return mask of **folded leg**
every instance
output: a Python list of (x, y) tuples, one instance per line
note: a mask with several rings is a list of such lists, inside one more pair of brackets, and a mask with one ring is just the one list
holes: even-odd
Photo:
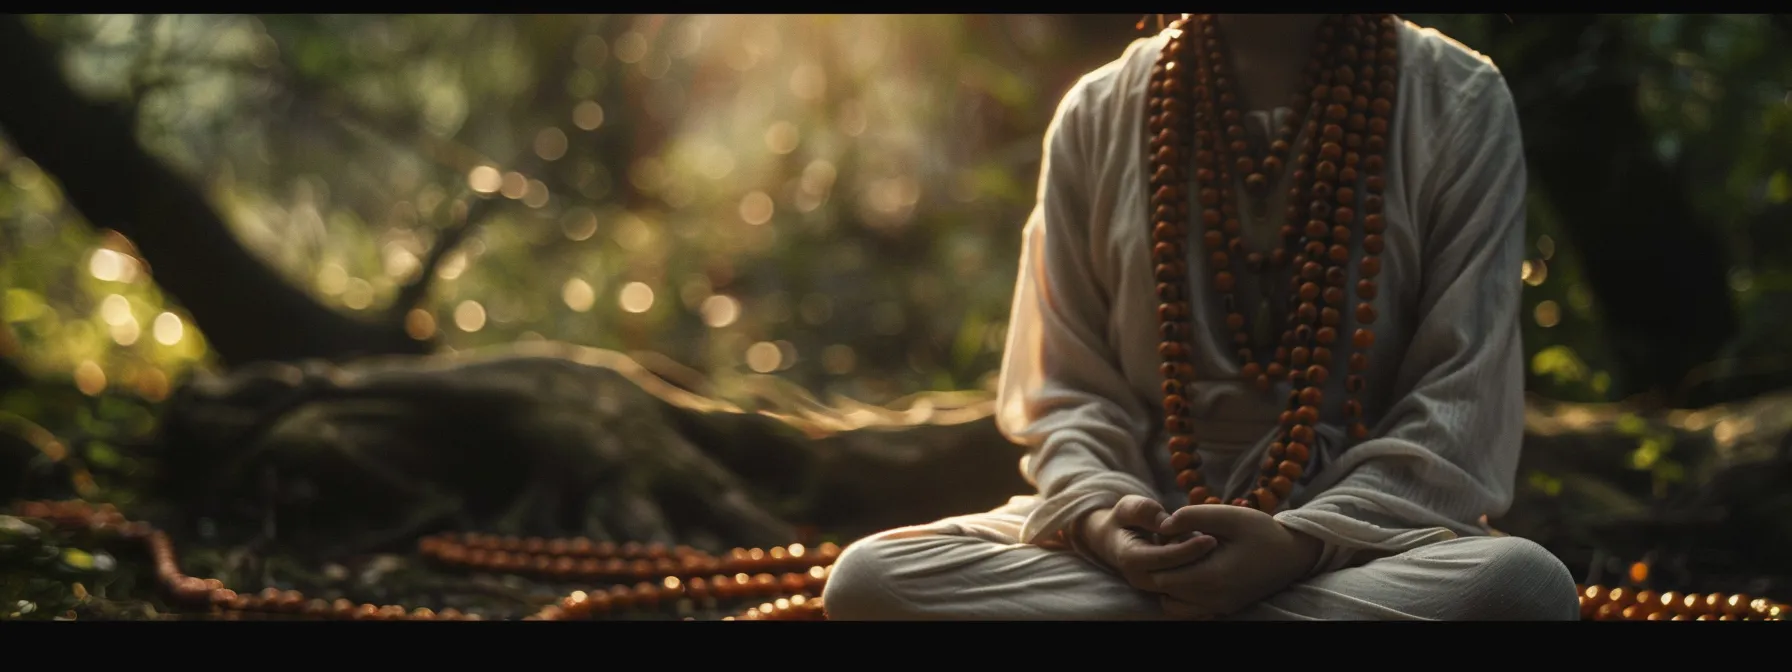
[(1155, 596), (1134, 589), (1121, 579), (1071, 552), (1020, 543), (1016, 539), (1025, 517), (997, 511), (945, 519), (935, 523), (885, 532), (851, 544), (836, 562), (823, 596), (830, 619), (840, 620), (1128, 620), (1161, 618), (1161, 609)]
[(1578, 605), (1572, 577), (1561, 562), (1536, 543), (1516, 537), (1465, 537), (1430, 545), (1354, 567), (1322, 575), (1297, 584), (1236, 615), (1240, 620), (1578, 620)]

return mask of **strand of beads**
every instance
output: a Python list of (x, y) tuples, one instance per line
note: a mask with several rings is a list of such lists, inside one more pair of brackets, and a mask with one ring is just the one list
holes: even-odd
[(1754, 599), (1742, 594), (1657, 592), (1624, 588), (1611, 588), (1596, 585), (1578, 587), (1581, 619), (1585, 620), (1672, 621), (1688, 621), (1785, 620), (1792, 612), (1792, 606), (1763, 599)]
[(154, 564), (156, 581), (173, 602), (184, 607), (209, 610), (220, 618), (233, 619), (263, 617), (313, 618), (351, 620), (480, 620), (477, 615), (463, 614), (451, 609), (437, 612), (427, 609), (408, 610), (396, 605), (359, 604), (341, 599), (332, 602), (308, 598), (298, 591), (265, 590), (256, 595), (240, 594), (228, 588), (220, 580), (185, 575), (178, 567), (172, 542), (167, 534), (144, 523), (128, 521), (111, 505), (94, 506), (80, 501), (62, 502), (23, 502), (16, 508), (20, 516), (43, 519), (63, 528), (85, 529), (143, 543)]
[[(1283, 120), (1266, 154), (1251, 154), (1217, 23), (1205, 15), (1177, 22), (1154, 70), (1149, 99), (1152, 171), (1153, 256), (1156, 263), (1164, 363), (1166, 427), (1178, 482), (1196, 504), (1217, 501), (1201, 476), (1184, 394), (1190, 379), (1190, 291), (1182, 255), (1184, 210), (1199, 209), (1213, 282), (1246, 379), (1266, 390), (1274, 373), (1290, 381), (1290, 401), (1253, 489), (1230, 503), (1273, 512), (1286, 500), (1309, 462), (1336, 348), (1351, 347), (1344, 405), (1352, 437), (1365, 438), (1360, 397), (1376, 315), (1372, 301), (1382, 248), (1381, 179), (1397, 56), (1394, 19), (1390, 16), (1329, 18), (1322, 24), (1307, 72), (1311, 93), (1295, 98), (1297, 114)], [(1232, 264), (1241, 259), (1253, 269), (1280, 263), (1279, 251), (1294, 263), (1288, 326), (1267, 368), (1262, 368), (1250, 349), (1246, 318), (1237, 305)], [(1268, 171), (1278, 177), (1298, 124), (1302, 150), (1293, 157), (1294, 180), (1283, 242), (1299, 247), (1252, 256), (1243, 250), (1234, 180), (1243, 174), (1244, 192), (1259, 198), (1272, 184)], [(1364, 229), (1353, 334), (1347, 344), (1340, 344), (1353, 244), (1358, 227)], [(1189, 136), (1194, 140), (1193, 166), (1199, 191), (1189, 195), (1181, 163)], [(1179, 106), (1178, 97), (1186, 90), (1193, 100)]]
[[(840, 547), (827, 542), (811, 550), (799, 544), (769, 549), (735, 549), (722, 558), (688, 548), (630, 543), (618, 545), (581, 539), (552, 540), (468, 534), (431, 536), (418, 541), (424, 558), (461, 569), (538, 574), (561, 580), (635, 580), (658, 575), (659, 580), (617, 585), (594, 592), (576, 591), (524, 620), (565, 620), (590, 618), (623, 612), (657, 610), (686, 599), (712, 606), (718, 600), (771, 599), (739, 616), (751, 620), (812, 620), (824, 617), (820, 595)], [(477, 621), (482, 617), (451, 609), (435, 610), (310, 598), (298, 591), (269, 588), (253, 595), (238, 593), (216, 579), (186, 576), (177, 565), (173, 543), (167, 534), (144, 523), (126, 520), (114, 507), (76, 502), (24, 502), (18, 506), (19, 515), (46, 520), (57, 526), (112, 534), (144, 543), (154, 563), (157, 583), (177, 606), (206, 610), (219, 619), (288, 618), (336, 620), (368, 620)]]
[[(1189, 154), (1192, 108), (1185, 96), (1191, 84), (1186, 68), (1181, 65), (1186, 46), (1177, 27), (1152, 71), (1148, 89), (1148, 146), (1152, 161), (1151, 182), (1152, 259), (1159, 303), (1160, 345), (1164, 424), (1171, 453), (1170, 462), (1191, 503), (1205, 503), (1209, 496), (1201, 485), (1201, 459), (1195, 448), (1184, 393), (1195, 374), (1189, 357), (1192, 328), (1184, 245), (1190, 209), (1184, 158)], [(1211, 151), (1201, 150), (1196, 153), (1211, 164)], [(1215, 217), (1208, 221), (1211, 228), (1222, 225)]]
[[(1302, 246), (1295, 259), (1301, 268), (1295, 280), (1295, 309), (1289, 320), (1295, 325), (1288, 376), (1291, 387), (1290, 409), (1283, 412), (1286, 444), (1273, 445), (1260, 468), (1256, 489), (1247, 496), (1270, 511), (1285, 498), (1294, 481), (1303, 471), (1318, 436), (1315, 429), (1323, 406), (1325, 384), (1329, 382), (1340, 319), (1341, 287), (1348, 279), (1349, 242), (1355, 220), (1353, 193), (1348, 181), (1357, 161), (1356, 147), (1361, 137), (1345, 132), (1344, 126), (1354, 116), (1359, 118), (1367, 104), (1349, 86), (1359, 54), (1361, 17), (1351, 16), (1343, 22), (1329, 85), (1315, 86), (1314, 98), (1324, 102), (1323, 118), (1317, 122), (1318, 149), (1312, 156), (1312, 182), (1308, 192), (1308, 219), (1302, 229)], [(1335, 29), (1329, 26), (1320, 28), (1322, 41), (1335, 36)]]
[(1383, 15), (1364, 28), (1375, 33), (1363, 36), (1364, 63), (1357, 77), (1357, 101), (1374, 96), (1369, 105), (1370, 113), (1364, 130), (1355, 115), (1351, 119), (1354, 132), (1369, 132), (1364, 142), (1362, 216), (1362, 246), (1364, 255), (1358, 264), (1357, 303), (1353, 315), (1357, 328), (1353, 336), (1353, 351), (1348, 362), (1349, 375), (1346, 380), (1347, 399), (1344, 408), (1349, 424), (1349, 436), (1356, 441), (1368, 439), (1368, 427), (1364, 424), (1362, 399), (1369, 354), (1375, 340), (1372, 327), (1378, 316), (1374, 304), (1378, 291), (1377, 280), (1381, 267), (1380, 255), (1384, 249), (1385, 222), (1383, 218), (1385, 180), (1383, 173), (1397, 85), (1398, 68), (1397, 25), (1394, 17)]
[[(1287, 498), (1304, 469), (1312, 441), (1312, 421), (1301, 405), (1292, 403), (1281, 419), (1278, 437), (1262, 464), (1263, 474), (1254, 490), (1232, 503), (1272, 512)], [(1296, 99), (1297, 106), (1313, 106), (1300, 118), (1313, 121), (1320, 112), (1330, 71), (1323, 58), (1328, 56), (1335, 18), (1329, 18), (1322, 24), (1308, 68), (1313, 75), (1303, 85)], [(1201, 26), (1211, 48), (1202, 52), (1206, 58), (1201, 72), (1212, 72), (1223, 121), (1236, 119), (1240, 113), (1224, 70), (1224, 50), (1217, 25), (1211, 18), (1202, 18)], [(1288, 323), (1297, 346), (1312, 338), (1312, 321), (1318, 317), (1314, 303), (1317, 291), (1312, 283), (1297, 280), (1290, 284), (1297, 292), (1290, 302), (1297, 310)], [(1287, 376), (1293, 386), (1294, 402), (1315, 396), (1320, 381), (1309, 383), (1304, 371), (1273, 366), (1271, 371)], [(1297, 170), (1310, 164), (1310, 153), (1295, 157)], [(1270, 375), (1255, 376), (1258, 388), (1267, 390)], [(1297, 229), (1284, 228), (1284, 239), (1297, 237)], [(1296, 254), (1296, 262), (1305, 265), (1302, 259), (1313, 254), (1311, 250)], [(1292, 357), (1292, 350), (1284, 346), (1275, 355)], [(1226, 130), (1231, 137), (1243, 130), (1233, 125)], [(1246, 169), (1249, 158), (1238, 159), (1238, 167)], [(1242, 143), (1234, 141), (1227, 149), (1238, 151)], [(1312, 127), (1307, 123), (1306, 138), (1312, 138)], [(1305, 92), (1308, 85), (1315, 89), (1311, 98)], [(1293, 134), (1291, 122), (1282, 134)], [(1300, 189), (1289, 196), (1299, 200)], [(1240, 351), (1240, 357), (1249, 357), (1245, 351)], [(1229, 321), (1237, 322), (1234, 316), (1228, 315)]]
[(1251, 325), (1237, 299), (1233, 264), (1242, 261), (1252, 272), (1286, 265), (1286, 250), (1246, 251), (1241, 235), (1234, 179), (1242, 174), (1246, 194), (1258, 202), (1283, 175), (1285, 163), (1292, 158), (1290, 144), (1303, 119), (1311, 115), (1307, 89), (1322, 77), (1323, 65), (1317, 57), (1310, 59), (1303, 74), (1304, 82), (1291, 101), (1292, 113), (1282, 120), (1266, 148), (1250, 141), (1242, 125), (1243, 117), (1220, 32), (1209, 16), (1194, 19), (1201, 47), (1196, 50), (1196, 74), (1200, 82), (1195, 94), (1197, 141), (1204, 137), (1215, 139), (1207, 147), (1198, 146), (1196, 180), (1203, 188), (1203, 201), (1207, 198), (1207, 188), (1217, 186), (1219, 209), (1203, 208), (1202, 218), (1210, 227), (1203, 237), (1209, 252), (1209, 265), (1238, 357), (1242, 377), (1264, 391), (1269, 390), (1276, 366), (1265, 369), (1250, 348), (1252, 328), (1266, 325)]

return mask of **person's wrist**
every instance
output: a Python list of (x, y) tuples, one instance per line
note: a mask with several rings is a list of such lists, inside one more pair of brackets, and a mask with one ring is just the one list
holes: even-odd
[(1091, 530), (1100, 526), (1104, 520), (1104, 516), (1110, 513), (1107, 508), (1095, 508), (1081, 514), (1072, 520), (1070, 527), (1070, 532), (1076, 543), (1087, 548), (1091, 541), (1090, 536)]
[(1296, 578), (1303, 577), (1310, 573), (1317, 564), (1324, 550), (1324, 542), (1315, 536), (1299, 530), (1283, 526), (1289, 536), (1291, 549), (1290, 554), (1295, 561), (1292, 566), (1296, 568), (1297, 574)]

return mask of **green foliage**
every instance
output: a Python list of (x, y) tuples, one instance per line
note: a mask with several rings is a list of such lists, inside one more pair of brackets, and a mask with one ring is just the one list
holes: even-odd
[[(251, 250), (326, 303), (354, 313), (382, 310), (415, 273), (462, 195), (486, 191), (503, 206), (437, 270), (432, 294), (412, 325), (460, 348), (540, 337), (665, 354), (713, 376), (724, 390), (740, 375), (771, 372), (820, 392), (881, 402), (924, 387), (978, 387), (998, 365), (1022, 219), (1031, 206), (1040, 135), (1061, 91), (1079, 74), (1118, 54), (1119, 43), (1086, 43), (1070, 16), (824, 16), (114, 15), (35, 17), (36, 26), (59, 41), (77, 84), (94, 95), (136, 100), (142, 141), (199, 180)], [(89, 233), (36, 165), (0, 147), (0, 277), (6, 322), (36, 372), (158, 398), (183, 371), (207, 363), (204, 341), (120, 236)], [(1632, 37), (1631, 67), (1644, 88), (1638, 102), (1665, 153), (1723, 169), (1690, 185), (1716, 221), (1738, 222), (1791, 194), (1792, 109), (1772, 82), (1784, 81), (1792, 62), (1770, 47), (1781, 37), (1761, 16), (1610, 16), (1601, 27)], [(1574, 401), (1603, 401), (1616, 386), (1597, 307), (1551, 203), (1533, 195), (1524, 319), (1534, 392)], [(1503, 60), (1540, 34), (1536, 18), (1495, 15), (1413, 16)], [(1739, 301), (1775, 289), (1778, 259), (1752, 253), (1736, 278)], [(1559, 81), (1513, 82), (1521, 96), (1590, 75), (1568, 68)], [(182, 326), (171, 346), (155, 337), (157, 320)], [(1518, 27), (1492, 44), (1492, 21)]]

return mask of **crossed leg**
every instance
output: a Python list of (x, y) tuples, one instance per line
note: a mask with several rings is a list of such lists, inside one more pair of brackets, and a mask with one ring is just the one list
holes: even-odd
[[(887, 531), (850, 545), (836, 563), (823, 596), (830, 618), (841, 620), (1146, 620), (1163, 618), (1156, 595), (1132, 588), (1121, 578), (1072, 553), (1017, 542), (1023, 516), (1000, 511), (945, 519), (932, 524)], [(1303, 581), (1230, 618), (1238, 620), (1576, 620), (1579, 614), (1572, 579), (1563, 564), (1533, 542), (1513, 537), (1469, 537), (1442, 542)]]

